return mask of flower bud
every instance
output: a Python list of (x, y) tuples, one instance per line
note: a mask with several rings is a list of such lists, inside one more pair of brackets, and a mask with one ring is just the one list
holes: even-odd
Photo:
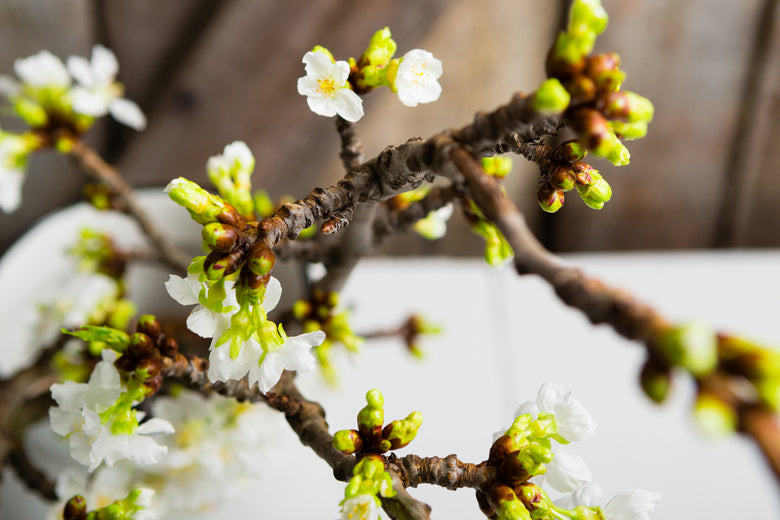
[(558, 79), (554, 78), (550, 78), (542, 83), (533, 96), (531, 106), (533, 110), (545, 116), (555, 115), (564, 112), (569, 105), (571, 97)]
[(717, 340), (715, 332), (710, 326), (700, 322), (691, 323), (671, 328), (659, 334), (658, 344), (666, 362), (672, 365), (682, 366), (697, 377), (703, 376), (715, 369), (718, 363)]
[(206, 245), (213, 251), (228, 252), (236, 247), (241, 236), (237, 228), (229, 225), (218, 222), (214, 222), (204, 226), (202, 230), (202, 237)]
[(508, 486), (500, 484), (496, 484), (489, 489), (488, 494), (488, 504), (495, 510), (500, 520), (531, 520), (531, 516), (528, 511), (518, 499), (513, 490)]
[(204, 270), (209, 280), (217, 280), (229, 275), (241, 268), (244, 263), (245, 250), (239, 249), (230, 253), (226, 254), (215, 251), (208, 255), (204, 263)]
[(513, 163), (512, 159), (508, 157), (496, 156), (484, 157), (481, 160), (482, 167), (486, 174), (499, 178), (504, 178), (511, 171)]
[(662, 367), (657, 363), (651, 360), (647, 360), (643, 366), (640, 375), (640, 383), (646, 395), (656, 403), (660, 403), (664, 401), (669, 393), (671, 386), (671, 374), (669, 370)]
[(694, 413), (694, 417), (699, 427), (707, 434), (713, 436), (721, 436), (733, 433), (736, 429), (737, 425), (737, 417), (736, 413), (731, 406), (721, 400), (716, 396), (709, 392), (701, 391), (697, 397)]
[(515, 442), (513, 437), (505, 434), (498, 438), (491, 447), (488, 459), (488, 465), (495, 465), (502, 461), (509, 453), (516, 451), (519, 447)]
[(610, 185), (600, 175), (590, 184), (585, 186), (577, 185), (577, 191), (584, 203), (593, 209), (602, 209), (605, 203), (610, 200), (612, 192)]
[(155, 316), (147, 314), (141, 316), (138, 320), (137, 326), (136, 328), (137, 332), (145, 334), (151, 338), (156, 339), (161, 333), (161, 325)]
[(608, 21), (608, 16), (602, 5), (600, 0), (575, 0), (572, 5), (569, 15), (569, 21), (567, 30), (570, 34), (578, 36), (583, 35), (597, 35), (603, 32), (606, 28)]
[(127, 355), (135, 359), (141, 359), (149, 357), (153, 355), (153, 353), (156, 349), (154, 344), (150, 337), (143, 333), (134, 333), (130, 338), (129, 346), (127, 350)]
[(488, 496), (483, 492), (477, 489), (476, 493), (476, 497), (479, 509), (488, 519), (493, 519), (498, 517), (495, 512), (488, 502)]
[(523, 450), (519, 450), (511, 453), (504, 457), (499, 468), (499, 473), (501, 480), (513, 486), (526, 481), (533, 475), (532, 470), (538, 468), (538, 464)]
[(597, 110), (589, 108), (580, 108), (573, 113), (572, 118), (572, 125), (574, 129), (579, 135), (579, 142), (589, 150), (595, 150), (606, 140), (611, 133), (608, 120)]
[(627, 91), (617, 91), (613, 92), (609, 92), (599, 97), (596, 102), (596, 108), (602, 112), (608, 119), (621, 119), (631, 123), (638, 122), (648, 122), (652, 120), (654, 113), (654, 108), (652, 103), (646, 98), (635, 93)]
[(397, 47), (396, 42), (392, 39), (389, 27), (385, 27), (377, 32), (371, 37), (368, 47), (359, 60), (360, 64), (368, 64), (374, 67), (384, 67), (389, 63), (396, 51)]
[(178, 342), (174, 338), (170, 337), (165, 337), (160, 348), (160, 353), (164, 356), (172, 358), (178, 353), (179, 349)]
[(569, 93), (571, 97), (571, 105), (576, 105), (587, 104), (594, 100), (597, 92), (597, 88), (595, 83), (590, 77), (580, 74), (578, 74), (564, 83), (565, 88)]
[(563, 191), (556, 190), (548, 186), (537, 191), (537, 200), (542, 210), (549, 213), (555, 213), (563, 206), (564, 200), (564, 195)]
[(641, 139), (647, 135), (648, 123), (641, 121), (630, 123), (616, 120), (610, 122), (613, 132), (620, 138), (627, 140)]
[(63, 520), (85, 520), (87, 512), (87, 505), (83, 496), (79, 495), (75, 495), (66, 502), (63, 512)]
[(423, 422), (422, 412), (416, 411), (409, 414), (405, 419), (393, 421), (386, 426), (383, 431), (383, 438), (387, 439), (390, 443), (390, 449), (398, 449), (406, 446), (415, 438), (417, 433)]
[(383, 401), (383, 397), (381, 393), (378, 389), (372, 389), (366, 395), (367, 404), (358, 414), (358, 424), (360, 433), (365, 437), (378, 440), (381, 435), (382, 427), (384, 420)]
[(274, 266), (275, 262), (275, 255), (272, 250), (265, 245), (262, 241), (258, 240), (253, 245), (250, 251), (247, 264), (252, 273), (259, 275), (266, 275), (270, 273)]
[(549, 52), (546, 59), (545, 65), (547, 76), (560, 79), (570, 78), (582, 72), (585, 68), (585, 55), (578, 41), (565, 32), (560, 32)]
[(575, 179), (572, 171), (568, 166), (558, 165), (551, 172), (549, 182), (553, 189), (565, 192), (574, 189), (575, 185)]
[(334, 434), (332, 443), (335, 448), (345, 454), (351, 454), (361, 450), (363, 443), (362, 439), (358, 431), (354, 430), (341, 430)]
[(587, 154), (587, 149), (580, 144), (576, 138), (568, 141), (564, 142), (557, 146), (553, 152), (553, 161), (569, 164), (577, 161), (581, 161)]
[(605, 53), (592, 56), (587, 59), (585, 67), (585, 74), (595, 82), (596, 87), (599, 92), (611, 92), (619, 90), (621, 84), (625, 77), (624, 72), (620, 70), (620, 58), (618, 54), (614, 53)]

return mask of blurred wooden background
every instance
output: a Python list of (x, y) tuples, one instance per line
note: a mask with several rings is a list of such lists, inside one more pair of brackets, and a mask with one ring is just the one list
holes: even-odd
[[(338, 57), (358, 56), (375, 30), (389, 25), (399, 46), (399, 55), (417, 47), (428, 49), (444, 62), (443, 95), (438, 102), (410, 110), (386, 89), (369, 96), (359, 128), (369, 157), (388, 145), (469, 122), (475, 110), (490, 110), (508, 101), (514, 91), (532, 91), (542, 79), (545, 52), (564, 19), (568, 0), (317, 0), (0, 0), (0, 73), (12, 73), (13, 60), (46, 48), (63, 58), (73, 54), (88, 56), (93, 43), (102, 42), (116, 51), (128, 98), (138, 101), (150, 119), (149, 129), (139, 134), (107, 121), (95, 127), (89, 139), (138, 186), (164, 186), (172, 177), (185, 176), (205, 184), (205, 160), (235, 139), (245, 140), (257, 157), (255, 185), (276, 195), (304, 196), (313, 186), (333, 184), (341, 175), (333, 121), (312, 114), (294, 86), (304, 71), (300, 57), (315, 44), (325, 45)], [(651, 98), (657, 113), (646, 139), (629, 143), (632, 164), (618, 169), (602, 162), (596, 163), (613, 188), (613, 199), (600, 213), (586, 208), (574, 194), (557, 215), (543, 214), (533, 198), (537, 172), (520, 157), (506, 186), (546, 245), (557, 251), (780, 246), (780, 11), (777, 0), (602, 0), (611, 17), (608, 29), (598, 40), (597, 51), (618, 51), (629, 77), (623, 87)], [(44, 213), (80, 199), (81, 175), (61, 157), (50, 152), (34, 155), (24, 190), (22, 209), (11, 215), (0, 214), (0, 253)], [(384, 243), (381, 253), (480, 255), (483, 247), (456, 215), (446, 238), (433, 244), (411, 234)], [(13, 123), (3, 117), (2, 126), (13, 129)]]

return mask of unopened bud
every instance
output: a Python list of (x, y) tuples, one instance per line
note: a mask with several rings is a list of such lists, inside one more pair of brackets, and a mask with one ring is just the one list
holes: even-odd
[(736, 412), (727, 404), (714, 395), (709, 392), (703, 391), (698, 395), (695, 407), (694, 414), (695, 419), (699, 427), (706, 433), (713, 436), (721, 436), (733, 433), (736, 429), (737, 425), (737, 419)]
[(217, 280), (231, 274), (241, 268), (244, 263), (244, 257), (245, 253), (243, 249), (239, 249), (228, 254), (224, 254), (216, 251), (209, 254), (204, 263), (204, 270), (209, 280)]
[(669, 370), (662, 367), (657, 363), (649, 359), (643, 366), (640, 375), (640, 379), (641, 385), (646, 395), (652, 400), (657, 403), (663, 402), (669, 393), (671, 388), (671, 375)]
[(499, 463), (510, 453), (516, 451), (519, 447), (512, 436), (503, 435), (495, 441), (491, 447), (488, 459), (488, 465), (495, 465)]
[(142, 333), (154, 339), (158, 337), (161, 333), (161, 325), (155, 316), (147, 314), (141, 316), (138, 320), (137, 326), (136, 328), (137, 332)]
[(253, 245), (248, 257), (247, 264), (252, 273), (259, 275), (265, 275), (270, 273), (274, 266), (275, 262), (275, 255), (272, 250), (265, 245), (262, 241), (258, 240)]
[(666, 330), (659, 335), (658, 342), (662, 353), (669, 364), (681, 366), (689, 371), (695, 376), (699, 377), (707, 374), (716, 368), (718, 362), (717, 339), (715, 332), (710, 326), (700, 322), (693, 322)]
[(592, 56), (587, 59), (585, 67), (585, 74), (595, 82), (596, 87), (599, 92), (611, 92), (619, 90), (621, 84), (626, 75), (620, 69), (620, 58), (618, 54), (614, 53), (605, 53)]
[(63, 520), (82, 520), (86, 519), (87, 509), (86, 501), (82, 495), (75, 495), (66, 502), (63, 511)]
[(580, 108), (573, 113), (572, 118), (572, 125), (574, 129), (579, 135), (580, 143), (588, 149), (592, 151), (598, 149), (611, 133), (611, 131), (608, 120), (597, 110), (589, 108)]
[(568, 32), (574, 35), (581, 35), (590, 34), (597, 35), (603, 32), (606, 28), (608, 21), (608, 16), (602, 5), (600, 0), (575, 0), (572, 5), (569, 16)]
[(549, 181), (551, 186), (556, 190), (564, 191), (564, 192), (572, 190), (575, 185), (575, 178), (569, 166), (559, 165), (551, 172)]
[(357, 430), (341, 430), (334, 434), (332, 443), (335, 448), (345, 454), (351, 454), (361, 450), (363, 443), (362, 438)]
[(513, 486), (520, 483), (524, 482), (533, 475), (532, 469), (537, 466), (536, 462), (523, 451), (516, 451), (509, 454), (503, 459), (499, 469), (499, 473), (501, 480)]
[(599, 178), (595, 179), (590, 185), (584, 186), (577, 185), (577, 191), (584, 203), (593, 209), (602, 209), (605, 203), (610, 200), (612, 193), (610, 185), (599, 175)]
[(481, 160), (482, 167), (486, 174), (499, 178), (504, 178), (511, 171), (513, 163), (512, 159), (508, 157), (496, 156), (484, 157)]
[(547, 56), (545, 64), (546, 72), (549, 77), (564, 79), (572, 77), (582, 72), (585, 68), (585, 55), (579, 42), (566, 33), (561, 31), (556, 39)]
[(477, 489), (476, 493), (476, 497), (480, 511), (488, 518), (491, 519), (496, 518), (496, 514), (492, 507), (489, 504), (487, 495), (483, 492)]
[(422, 412), (416, 411), (408, 415), (405, 419), (393, 421), (386, 426), (383, 431), (383, 437), (391, 442), (391, 449), (398, 449), (406, 446), (415, 438), (417, 433), (423, 422)]
[(610, 122), (613, 131), (620, 139), (630, 140), (639, 139), (646, 136), (648, 129), (648, 123), (641, 121), (630, 123), (617, 120)]
[(580, 144), (577, 140), (569, 140), (557, 146), (553, 152), (553, 159), (558, 162), (569, 164), (577, 161), (581, 161), (587, 154), (587, 149)]
[(589, 103), (594, 100), (597, 92), (597, 88), (595, 82), (589, 77), (582, 74), (578, 74), (565, 82), (564, 86), (571, 96), (571, 105), (577, 105)]
[(239, 241), (240, 235), (238, 229), (233, 226), (217, 222), (213, 222), (203, 227), (202, 232), (202, 237), (208, 248), (213, 251), (228, 252), (235, 248)]
[(384, 421), (383, 398), (381, 392), (377, 389), (372, 389), (366, 395), (367, 404), (358, 414), (358, 424), (360, 433), (365, 437), (373, 439), (379, 439), (381, 435), (382, 427)]
[(537, 200), (542, 210), (549, 213), (555, 213), (563, 206), (564, 200), (564, 195), (563, 191), (555, 190), (549, 187), (537, 190)]
[(571, 97), (559, 80), (555, 78), (550, 78), (542, 83), (534, 95), (531, 104), (533, 110), (545, 116), (560, 114), (565, 111), (571, 101)]
[(495, 511), (501, 520), (531, 520), (531, 515), (521, 502), (520, 502), (512, 489), (508, 486), (500, 484), (496, 484), (489, 489), (488, 494), (488, 503)]
[(602, 112), (608, 119), (621, 119), (630, 122), (648, 122), (652, 120), (654, 112), (654, 108), (651, 102), (646, 98), (635, 93), (627, 91), (617, 91), (606, 93), (598, 98), (596, 104), (596, 108)]
[(126, 353), (131, 357), (137, 359), (142, 359), (151, 356), (155, 350), (155, 346), (150, 337), (143, 333), (134, 333), (130, 338), (129, 346)]

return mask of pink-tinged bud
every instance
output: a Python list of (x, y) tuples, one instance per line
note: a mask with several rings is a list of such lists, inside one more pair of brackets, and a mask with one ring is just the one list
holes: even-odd
[(576, 140), (570, 140), (558, 145), (553, 152), (553, 159), (557, 162), (569, 164), (583, 159), (587, 154), (587, 150)]
[(572, 190), (575, 185), (575, 181), (574, 176), (571, 170), (568, 166), (558, 165), (554, 169), (550, 174), (550, 185), (556, 190), (564, 191), (564, 192)]
[(611, 137), (614, 138), (609, 125), (609, 121), (597, 110), (588, 108), (580, 108), (573, 113), (571, 121), (573, 129), (579, 134), (581, 143), (589, 150), (593, 150), (598, 148)]
[(63, 514), (63, 520), (86, 520), (87, 506), (84, 497), (80, 495), (76, 495), (68, 500), (64, 507)]
[(549, 187), (545, 187), (537, 191), (537, 200), (541, 208), (546, 212), (551, 213), (555, 213), (563, 206), (564, 200), (564, 193), (561, 191), (555, 190)]
[(360, 451), (363, 446), (363, 441), (358, 431), (354, 430), (341, 430), (334, 434), (332, 443), (335, 448), (345, 454), (351, 454)]
[(570, 105), (575, 106), (589, 103), (594, 100), (597, 92), (596, 84), (590, 77), (581, 74), (575, 76), (563, 84), (571, 97)]
[(258, 240), (253, 245), (248, 256), (247, 264), (252, 273), (259, 275), (266, 275), (270, 273), (274, 266), (275, 262), (275, 255), (271, 249), (266, 246), (263, 242)]
[(245, 251), (242, 249), (238, 249), (228, 254), (215, 251), (209, 254), (204, 262), (204, 270), (209, 280), (216, 280), (222, 278), (231, 274), (239, 269), (243, 266), (245, 258)]
[(599, 92), (609, 92), (619, 90), (621, 84), (624, 79), (625, 75), (620, 69), (620, 58), (618, 54), (614, 53), (596, 54), (587, 59), (585, 67), (585, 74), (593, 80)]
[(209, 248), (213, 251), (225, 252), (226, 253), (234, 249), (239, 243), (241, 235), (236, 227), (218, 222), (214, 222), (203, 227), (202, 232), (202, 238)]

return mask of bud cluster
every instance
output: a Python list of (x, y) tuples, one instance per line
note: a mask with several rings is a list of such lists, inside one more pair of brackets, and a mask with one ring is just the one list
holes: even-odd
[[(604, 157), (617, 166), (628, 164), (630, 155), (620, 139), (630, 140), (643, 137), (653, 116), (653, 105), (649, 100), (634, 93), (619, 90), (626, 74), (620, 69), (620, 57), (614, 53), (590, 54), (593, 49), (597, 35), (605, 30), (608, 18), (599, 0), (576, 0), (571, 7), (568, 29), (559, 34), (547, 57), (546, 66), (547, 74), (551, 79), (543, 84), (544, 92), (540, 95), (539, 105), (556, 109), (551, 111), (537, 110), (543, 113), (559, 113), (565, 111), (564, 117), (577, 134), (579, 143), (593, 154)], [(557, 198), (548, 192), (546, 196), (540, 196), (548, 207), (555, 207)]]
[(409, 444), (415, 437), (423, 421), (422, 414), (418, 411), (410, 413), (405, 419), (393, 421), (383, 427), (384, 422), (383, 397), (379, 389), (372, 389), (366, 395), (367, 405), (359, 411), (357, 418), (358, 430), (342, 430), (335, 433), (333, 439), (333, 447), (346, 454), (356, 453), (360, 456), (367, 454), (381, 454), (388, 451), (402, 448)]
[(125, 498), (117, 500), (106, 506), (87, 512), (87, 503), (83, 496), (77, 495), (69, 499), (64, 506), (62, 516), (63, 520), (128, 520), (144, 518), (152, 518), (144, 510), (150, 506), (154, 493), (150, 488), (135, 488)]
[(326, 381), (335, 384), (337, 376), (331, 361), (332, 348), (339, 343), (351, 352), (357, 352), (363, 339), (352, 331), (349, 322), (349, 311), (339, 307), (339, 294), (335, 292), (326, 292), (316, 288), (310, 295), (308, 299), (296, 301), (292, 309), (292, 315), (301, 325), (305, 333), (321, 330), (325, 332), (326, 338), (315, 350), (315, 354), (318, 360), (320, 368)]

